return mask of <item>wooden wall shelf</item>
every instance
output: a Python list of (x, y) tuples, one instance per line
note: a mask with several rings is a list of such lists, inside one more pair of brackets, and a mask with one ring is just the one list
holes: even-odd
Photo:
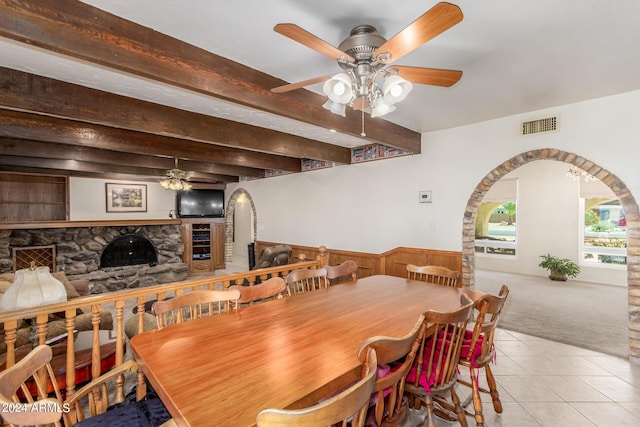
[(90, 227), (128, 226), (160, 225), (173, 224), (180, 224), (183, 222), (179, 219), (145, 219), (141, 220), (108, 220), (86, 221), (58, 221), (14, 223), (16, 222), (0, 223), (0, 230), (5, 229), (33, 229), (56, 228)]

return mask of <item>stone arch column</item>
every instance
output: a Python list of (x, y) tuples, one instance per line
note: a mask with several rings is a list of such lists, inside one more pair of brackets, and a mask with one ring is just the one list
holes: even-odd
[(636, 364), (640, 364), (640, 213), (638, 205), (626, 185), (615, 175), (591, 161), (572, 153), (554, 149), (545, 148), (525, 152), (517, 155), (499, 165), (485, 176), (476, 187), (468, 200), (463, 219), (462, 266), (463, 276), (462, 281), (464, 287), (471, 288), (475, 286), (474, 274), (475, 266), (475, 221), (477, 212), (484, 195), (494, 183), (510, 172), (530, 162), (540, 160), (554, 160), (572, 164), (596, 177), (611, 189), (620, 201), (627, 219), (627, 269), (629, 333), (630, 360)]
[(257, 214), (254, 202), (250, 194), (243, 188), (237, 188), (231, 195), (227, 204), (225, 215), (225, 232), (224, 249), (225, 263), (228, 264), (232, 262), (233, 256), (233, 235), (235, 215), (235, 210), (238, 198), (242, 196), (246, 197), (250, 201), (253, 219), (253, 241), (257, 241)]

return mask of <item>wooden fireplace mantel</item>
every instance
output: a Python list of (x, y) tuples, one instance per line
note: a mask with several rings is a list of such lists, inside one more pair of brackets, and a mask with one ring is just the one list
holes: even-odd
[(0, 230), (7, 229), (13, 230), (18, 229), (34, 229), (57, 228), (90, 227), (128, 226), (162, 225), (175, 224), (181, 224), (181, 219), (143, 219), (141, 220), (108, 220), (86, 221), (63, 221), (41, 222), (30, 222), (18, 223), (14, 222), (8, 223), (0, 223)]

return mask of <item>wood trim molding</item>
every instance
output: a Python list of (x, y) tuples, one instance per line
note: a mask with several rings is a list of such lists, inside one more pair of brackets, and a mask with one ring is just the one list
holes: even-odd
[(0, 230), (31, 229), (62, 228), (78, 228), (124, 226), (166, 225), (169, 224), (181, 224), (181, 219), (170, 219), (166, 220), (162, 219), (149, 219), (147, 220), (109, 220), (87, 221), (66, 221), (44, 222), (12, 223), (0, 223)]

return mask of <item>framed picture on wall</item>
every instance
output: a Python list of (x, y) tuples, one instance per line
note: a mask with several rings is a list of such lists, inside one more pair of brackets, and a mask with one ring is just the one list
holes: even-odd
[(106, 183), (106, 212), (147, 212), (147, 188), (146, 184), (130, 184)]

